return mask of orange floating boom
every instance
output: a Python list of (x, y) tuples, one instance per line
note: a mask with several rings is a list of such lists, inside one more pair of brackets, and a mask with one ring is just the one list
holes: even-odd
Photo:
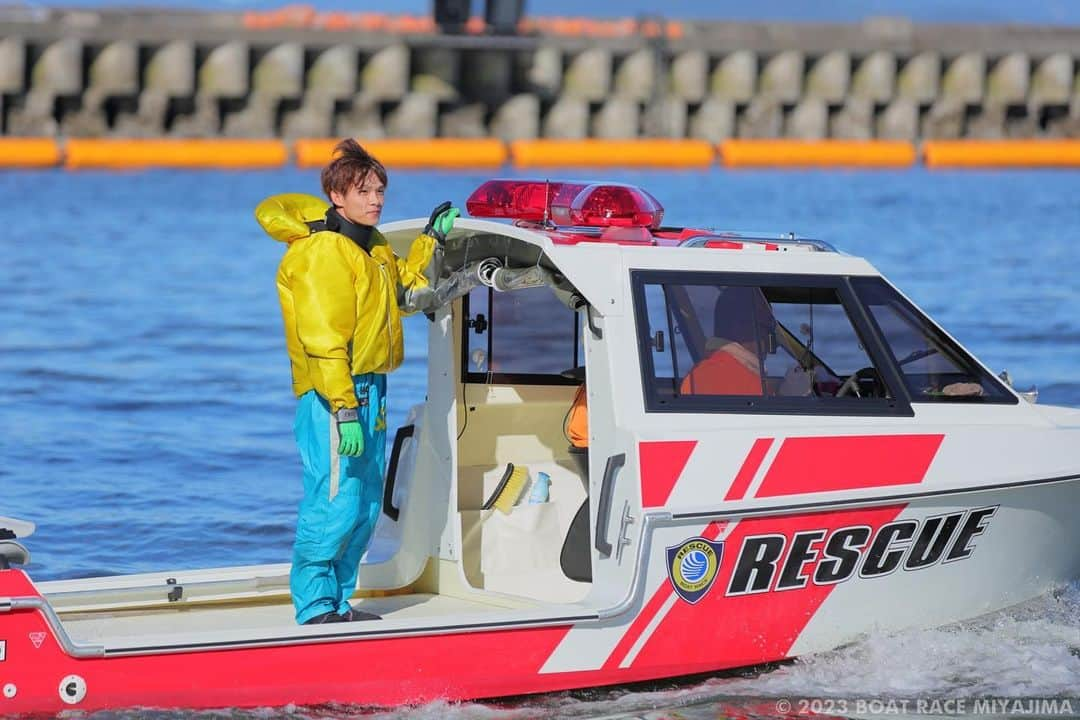
[(557, 167), (562, 166), (585, 167), (708, 167), (715, 162), (715, 152), (711, 144), (703, 140), (668, 140), (662, 139), (616, 140), (587, 139), (583, 140), (519, 140), (511, 143), (510, 152), (513, 164), (518, 167)]
[(0, 167), (9, 168), (53, 167), (59, 165), (61, 157), (60, 149), (57, 141), (51, 138), (11, 137), (0, 137)]
[[(443, 138), (418, 140), (402, 139), (366, 140), (358, 137), (360, 144), (386, 166), (396, 168), (427, 168), (440, 169), (498, 167), (506, 163), (507, 153), (505, 145), (497, 139), (465, 139)], [(294, 145), (296, 162), (299, 167), (306, 168), (321, 167), (330, 161), (333, 149), (340, 139), (297, 139)]]
[(739, 140), (722, 141), (719, 147), (722, 164), (728, 167), (903, 167), (914, 165), (918, 156), (912, 143), (902, 141), (848, 140), (831, 140), (809, 141), (776, 139), (772, 140)]
[(70, 169), (91, 168), (121, 169), (155, 167), (184, 168), (224, 168), (231, 169), (281, 167), (288, 161), (287, 147), (281, 140), (171, 139), (72, 139), (67, 141), (65, 167)]
[(926, 141), (923, 145), (924, 160), (927, 167), (934, 168), (991, 167), (1080, 167), (1080, 140), (984, 140)]

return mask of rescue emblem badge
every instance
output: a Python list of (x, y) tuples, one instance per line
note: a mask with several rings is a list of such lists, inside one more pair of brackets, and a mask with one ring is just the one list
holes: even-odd
[(677, 545), (666, 548), (668, 574), (674, 589), (681, 598), (691, 604), (697, 603), (710, 588), (716, 579), (723, 554), (723, 542), (712, 542), (700, 536), (688, 539)]

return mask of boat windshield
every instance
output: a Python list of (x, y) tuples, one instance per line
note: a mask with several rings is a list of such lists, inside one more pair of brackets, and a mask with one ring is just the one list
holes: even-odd
[(897, 396), (878, 370), (880, 363), (870, 356), (861, 329), (853, 322), (849, 309), (854, 299), (844, 299), (841, 278), (788, 277), (702, 273), (641, 271), (635, 273), (635, 298), (648, 406), (653, 410), (697, 412), (730, 411), (836, 413), (892, 413), (898, 411)]
[(896, 361), (913, 402), (985, 402), (1016, 403), (1016, 398), (994, 376), (983, 368), (967, 353), (948, 337), (882, 278), (856, 278), (851, 282), (877, 325)]

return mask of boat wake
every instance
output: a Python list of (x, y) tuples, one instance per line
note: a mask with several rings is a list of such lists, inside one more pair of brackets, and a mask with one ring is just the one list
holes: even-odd
[(785, 695), (807, 697), (903, 697), (1071, 696), (1080, 685), (1080, 584), (1075, 583), (1010, 609), (969, 621), (934, 629), (916, 629), (866, 638), (831, 652), (807, 656), (754, 679), (721, 683), (731, 694)]

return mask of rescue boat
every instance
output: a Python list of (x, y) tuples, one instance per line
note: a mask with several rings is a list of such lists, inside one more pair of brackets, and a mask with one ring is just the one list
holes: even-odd
[[(32, 525), (0, 518), (0, 715), (140, 707), (199, 708), (354, 703), (370, 706), (507, 696), (696, 675), (832, 649), (863, 634), (949, 623), (1020, 603), (1080, 576), (1080, 410), (1039, 405), (984, 366), (867, 262), (822, 242), (784, 234), (766, 237), (663, 225), (662, 205), (641, 188), (617, 184), (492, 179), (476, 190), (444, 248), (439, 282), (429, 301), (427, 394), (394, 437), (377, 535), (362, 564), (354, 606), (383, 616), (379, 620), (298, 627), (293, 621), (286, 564), (35, 582), (24, 568)], [(490, 506), (509, 464), (550, 482), (546, 500), (530, 503), (528, 487), (506, 513)], [(400, 254), (427, 222), (424, 218), (389, 223), (381, 229)], [(588, 442), (571, 446), (564, 426), (582, 385)]]

